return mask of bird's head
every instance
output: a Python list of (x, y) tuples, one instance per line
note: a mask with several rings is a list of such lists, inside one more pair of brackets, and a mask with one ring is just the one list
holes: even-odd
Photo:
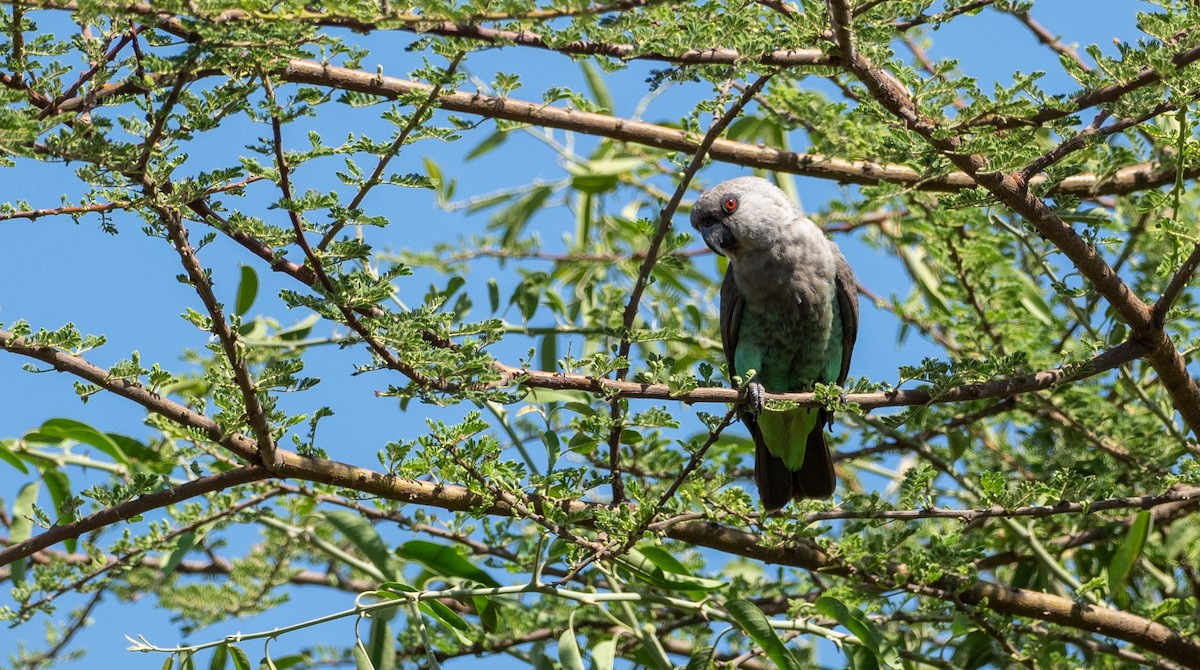
[(765, 179), (749, 176), (733, 179), (719, 184), (704, 192), (693, 206), (691, 213), (691, 224), (701, 235), (706, 245), (715, 253), (733, 258), (778, 244), (782, 227), (802, 218), (799, 209), (783, 191)]

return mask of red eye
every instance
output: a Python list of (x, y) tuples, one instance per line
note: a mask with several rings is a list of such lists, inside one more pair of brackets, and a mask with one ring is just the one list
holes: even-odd
[(736, 197), (727, 197), (722, 203), (722, 207), (724, 211), (728, 214), (733, 214), (737, 209), (739, 204)]

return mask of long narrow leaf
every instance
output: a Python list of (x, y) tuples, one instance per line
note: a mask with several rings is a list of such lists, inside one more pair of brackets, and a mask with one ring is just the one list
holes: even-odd
[[(33, 507), (37, 498), (39, 487), (38, 482), (30, 482), (21, 488), (14, 501), (10, 531), (10, 543), (15, 544), (30, 538), (32, 531), (32, 525)], [(11, 563), (11, 578), (14, 583), (22, 583), (25, 577), (26, 565), (24, 560), (19, 560)]]
[(877, 660), (881, 665), (892, 668), (899, 667), (900, 661), (898, 653), (886, 640), (875, 625), (861, 610), (852, 609), (839, 599), (829, 596), (821, 596), (814, 604), (817, 610), (829, 616), (852, 633)]
[(449, 577), (456, 577), (469, 580), (490, 587), (500, 587), (499, 583), (487, 573), (464, 558), (451, 547), (421, 540), (412, 540), (397, 548), (395, 552), (400, 557), (419, 562), (436, 574)]
[(740, 599), (726, 602), (726, 609), (734, 623), (746, 633), (763, 651), (776, 667), (788, 670), (801, 670), (799, 662), (774, 631), (764, 613), (753, 603)]
[(1107, 571), (1109, 592), (1114, 599), (1123, 607), (1128, 605), (1129, 597), (1125, 590), (1125, 585), (1142, 551), (1152, 529), (1150, 511), (1142, 510), (1136, 516), (1120, 546), (1109, 562)]
[(324, 518), (356, 547), (387, 579), (395, 579), (395, 568), (391, 554), (373, 524), (363, 517), (348, 510), (333, 510), (323, 514)]
[(584, 670), (582, 655), (575, 637), (575, 633), (573, 627), (569, 627), (559, 636), (558, 646), (559, 660), (565, 670)]

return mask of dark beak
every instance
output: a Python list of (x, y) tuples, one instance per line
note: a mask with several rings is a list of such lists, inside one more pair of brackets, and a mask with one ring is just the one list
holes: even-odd
[(727, 255), (726, 251), (732, 248), (735, 242), (731, 232), (724, 223), (712, 221), (704, 221), (698, 229), (707, 247), (719, 255)]

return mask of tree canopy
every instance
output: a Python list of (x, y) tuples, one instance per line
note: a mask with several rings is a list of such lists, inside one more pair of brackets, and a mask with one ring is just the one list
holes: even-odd
[[(165, 641), (127, 621), (130, 648), (165, 668), (474, 667), (498, 654), (533, 667), (1200, 668), (1200, 487), (1195, 274), (1200, 258), (1197, 206), (1200, 8), (1181, 0), (1148, 3), (1112, 45), (1076, 47), (1070, 24), (1043, 26), (1039, 4), (1012, 0), (517, 1), (415, 2), (0, 0), (0, 387), (0, 575), (10, 596), (0, 612), (24, 641), (9, 648), (13, 668), (40, 668), (78, 659), (80, 631), (149, 597), (178, 637)], [(763, 515), (750, 479), (753, 448), (734, 411), (747, 393), (723, 368), (715, 305), (723, 268), (686, 224), (689, 206), (706, 185), (753, 171), (802, 200), (858, 271), (864, 320), (849, 381), (767, 400), (834, 409), (838, 494)], [(1014, 45), (994, 83), (966, 69), (972, 30)], [(31, 398), (55, 392), (53, 416), (33, 416)], [(211, 633), (233, 618), (242, 634)], [(938, 46), (957, 34), (958, 55)]]

